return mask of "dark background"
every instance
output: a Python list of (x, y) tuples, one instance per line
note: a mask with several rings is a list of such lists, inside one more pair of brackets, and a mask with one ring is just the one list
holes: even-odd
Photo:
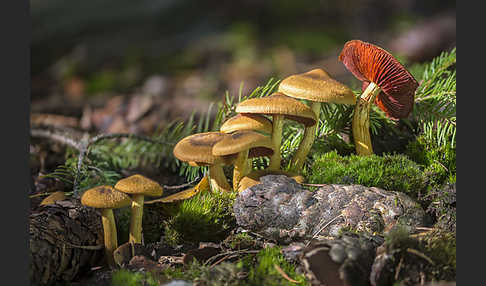
[(456, 1), (391, 0), (387, 1), (369, 0), (318, 1), (314, 0), (227, 1), (149, 0), (134, 1), (120, 0), (87, 1), (31, 0), (30, 7), (32, 28), (31, 39), (31, 111), (62, 114), (81, 117), (84, 104), (105, 102), (114, 95), (127, 96), (134, 93), (153, 92), (162, 98), (171, 98), (171, 103), (189, 110), (205, 111), (210, 101), (220, 100), (227, 89), (231, 95), (236, 95), (242, 82), (244, 95), (271, 77), (278, 79), (318, 67), (325, 69), (335, 78), (355, 87), (357, 82), (337, 58), (345, 42), (352, 39), (367, 41), (387, 49), (406, 65), (426, 61), (456, 45)]

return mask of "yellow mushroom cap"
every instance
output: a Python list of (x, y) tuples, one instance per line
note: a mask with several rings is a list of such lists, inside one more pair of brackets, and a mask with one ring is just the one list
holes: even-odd
[(356, 100), (356, 97), (350, 88), (343, 84), (331, 78), (328, 73), (321, 69), (314, 69), (308, 72), (289, 76), (283, 80), (279, 85), (278, 91), (288, 96), (296, 98), (319, 102), (329, 102), (341, 104), (355, 104)]
[(130, 197), (126, 194), (122, 192), (118, 191), (114, 188), (110, 186), (99, 186), (88, 190), (84, 192), (81, 198), (81, 203), (86, 206), (103, 209), (104, 208), (119, 208), (124, 207), (130, 205), (131, 201)]
[(229, 135), (222, 132), (205, 132), (191, 135), (186, 137), (178, 142), (173, 149), (173, 153), (175, 157), (182, 161), (188, 162), (192, 166), (201, 166), (217, 164), (232, 164), (236, 156), (217, 156), (212, 154), (212, 149), (214, 145)]
[(41, 205), (48, 205), (53, 204), (57, 201), (61, 201), (67, 198), (64, 192), (62, 191), (56, 191), (49, 195), (48, 197), (44, 198), (40, 204)]
[(254, 170), (247, 175), (242, 178), (238, 186), (238, 191), (240, 192), (252, 186), (260, 183), (260, 177), (271, 174), (274, 175), (285, 175), (288, 177), (293, 178), (296, 182), (301, 183), (305, 182), (304, 181), (304, 177), (301, 175), (295, 173), (283, 171), (284, 170), (270, 170), (267, 169), (263, 170)]
[(274, 151), (274, 147), (270, 137), (261, 134), (257, 132), (248, 130), (242, 131), (237, 131), (229, 135), (214, 145), (212, 150), (213, 154), (221, 156), (226, 155), (236, 154), (242, 151), (249, 150), (248, 158), (260, 156), (268, 156), (272, 155)]
[(236, 112), (241, 113), (254, 113), (270, 115), (283, 115), (285, 118), (293, 120), (303, 124), (308, 127), (317, 123), (317, 119), (315, 114), (310, 107), (296, 99), (288, 96), (280, 92), (276, 92), (269, 96), (258, 98), (254, 98), (248, 99), (239, 103), (236, 108)]
[(161, 196), (163, 192), (163, 188), (156, 182), (146, 177), (139, 174), (136, 174), (120, 180), (116, 184), (114, 188), (124, 193), (137, 195), (138, 194), (146, 196)]
[(226, 120), (220, 128), (220, 131), (226, 133), (231, 133), (240, 130), (251, 130), (258, 131), (266, 133), (272, 133), (272, 121), (262, 115), (257, 114), (253, 114), (247, 113), (249, 114), (238, 114)]

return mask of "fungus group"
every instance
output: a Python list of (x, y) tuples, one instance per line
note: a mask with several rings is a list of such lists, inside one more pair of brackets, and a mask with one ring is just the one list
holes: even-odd
[[(408, 71), (389, 53), (383, 49), (372, 44), (357, 40), (353, 40), (346, 43), (338, 58), (356, 78), (362, 81), (362, 94), (357, 97), (349, 87), (332, 78), (330, 74), (320, 68), (289, 76), (281, 81), (278, 87), (278, 91), (269, 96), (248, 99), (241, 102), (235, 108), (237, 115), (227, 120), (221, 127), (220, 132), (230, 134), (243, 134), (239, 132), (248, 130), (261, 133), (269, 137), (272, 143), (273, 155), (263, 154), (270, 157), (270, 161), (265, 173), (275, 173), (281, 171), (281, 159), (280, 148), (282, 141), (282, 132), (285, 118), (304, 124), (304, 134), (294, 155), (291, 160), (289, 170), (294, 174), (298, 174), (302, 168), (314, 142), (320, 116), (321, 104), (326, 103), (355, 105), (352, 123), (352, 131), (357, 155), (369, 155), (373, 153), (369, 129), (369, 115), (371, 103), (374, 102), (390, 118), (394, 120), (408, 116), (413, 107), (415, 91), (419, 84)], [(248, 152), (238, 153), (237, 158), (234, 162), (233, 189), (241, 191), (243, 186), (257, 182), (260, 174), (252, 173)], [(223, 156), (236, 155), (236, 153), (223, 153), (213, 147), (209, 153)], [(222, 141), (236, 145), (236, 141), (225, 137)]]

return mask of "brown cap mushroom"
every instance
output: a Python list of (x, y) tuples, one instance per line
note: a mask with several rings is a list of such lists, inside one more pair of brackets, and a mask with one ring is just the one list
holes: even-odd
[[(314, 69), (305, 73), (292, 75), (284, 79), (279, 85), (278, 91), (284, 94), (291, 97), (308, 100), (312, 103), (310, 105), (315, 114), (318, 119), (320, 112), (322, 102), (326, 102), (342, 104), (355, 104), (356, 98), (351, 89), (345, 85), (331, 78), (329, 74), (322, 69)], [(318, 124), (305, 128), (304, 136), (290, 164), (291, 170), (296, 171), (301, 169), (305, 159), (311, 148), (315, 138), (316, 129)]]
[(278, 170), (274, 171), (270, 170), (254, 170), (242, 178), (238, 186), (238, 192), (241, 192), (246, 189), (252, 186), (260, 183), (260, 177), (267, 175), (284, 175), (288, 177), (293, 178), (296, 182), (301, 183), (305, 182), (304, 181), (304, 177), (295, 173), (291, 172), (287, 172), (282, 170)]
[(42, 200), (40, 204), (42, 206), (53, 204), (57, 201), (61, 201), (65, 199), (66, 199), (66, 197), (65, 192), (61, 191), (57, 191), (55, 192), (54, 192)]
[(115, 266), (113, 258), (113, 252), (118, 246), (116, 226), (112, 209), (124, 207), (130, 205), (131, 201), (130, 197), (126, 194), (118, 191), (110, 186), (98, 186), (84, 192), (81, 198), (81, 203), (86, 206), (101, 209), (102, 224), (104, 231), (104, 238), (106, 259), (111, 268)]
[(144, 176), (137, 174), (121, 179), (116, 184), (114, 188), (121, 192), (132, 195), (130, 228), (129, 237), (129, 242), (134, 243), (142, 243), (142, 222), (143, 212), (144, 196), (161, 196), (163, 192), (163, 188), (156, 182)]
[(241, 114), (241, 113), (230, 118), (224, 122), (220, 128), (220, 131), (226, 133), (231, 133), (240, 130), (251, 130), (271, 134), (272, 132), (272, 121), (264, 116), (257, 114)]
[(212, 151), (214, 155), (224, 156), (225, 155), (237, 155), (233, 175), (233, 188), (236, 192), (240, 178), (249, 172), (247, 161), (250, 158), (261, 156), (271, 156), (274, 152), (274, 147), (271, 138), (254, 131), (246, 130), (244, 131), (236, 131), (214, 145)]
[(353, 132), (357, 153), (361, 155), (368, 155), (373, 153), (371, 143), (371, 139), (369, 133), (369, 111), (371, 102), (375, 102), (390, 118), (395, 119), (407, 117), (413, 109), (414, 97), (418, 84), (414, 78), (390, 53), (375, 45), (358, 40), (353, 40), (346, 43), (339, 57), (339, 59), (354, 76), (363, 82), (363, 86), (364, 92), (360, 97), (355, 109), (353, 121)]
[(317, 117), (310, 107), (296, 99), (287, 96), (280, 92), (276, 92), (269, 96), (265, 97), (248, 99), (238, 104), (236, 108), (236, 112), (245, 114), (250, 113), (255, 113), (267, 115), (271, 115), (273, 119), (272, 139), (275, 150), (274, 154), (270, 159), (270, 164), (269, 169), (276, 170), (280, 169), (281, 156), (280, 155), (280, 149), (282, 136), (283, 118), (294, 120), (307, 126), (315, 125), (317, 121)]
[(218, 142), (230, 135), (220, 132), (207, 132), (190, 135), (184, 138), (177, 143), (173, 150), (174, 156), (180, 160), (188, 162), (192, 166), (209, 166), (209, 174), (212, 188), (217, 190), (226, 191), (230, 191), (231, 187), (227, 181), (222, 168), (222, 165), (229, 165), (233, 163), (236, 157), (237, 156), (218, 156), (212, 154), (212, 147)]

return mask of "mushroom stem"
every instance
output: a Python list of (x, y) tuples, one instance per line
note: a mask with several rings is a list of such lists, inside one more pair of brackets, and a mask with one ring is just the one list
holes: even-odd
[(306, 158), (311, 148), (313, 143), (316, 136), (316, 131), (318, 126), (318, 122), (321, 106), (320, 102), (311, 101), (311, 107), (316, 115), (317, 120), (316, 124), (310, 127), (306, 127), (305, 129), (303, 138), (299, 145), (299, 146), (291, 162), (290, 171), (299, 173), (302, 168)]
[(142, 239), (142, 221), (143, 213), (144, 195), (133, 195), (131, 207), (131, 218), (129, 234), (129, 243), (141, 243)]
[(223, 191), (227, 192), (230, 191), (231, 187), (227, 181), (226, 177), (225, 177), (223, 169), (221, 165), (210, 165), (209, 170), (210, 184), (212, 189), (215, 190), (222, 192)]
[(238, 155), (234, 164), (233, 179), (233, 188), (235, 192), (236, 190), (237, 192), (239, 183), (242, 178), (249, 173), (248, 164), (248, 159), (249, 149), (248, 149), (238, 153)]
[(373, 154), (371, 139), (369, 129), (369, 113), (372, 103), (381, 90), (379, 86), (372, 82), (368, 86), (362, 94), (358, 99), (355, 107), (352, 124), (352, 129), (356, 151), (358, 155), (362, 155), (364, 156)]
[(102, 209), (101, 214), (102, 222), (104, 233), (105, 254), (108, 265), (112, 268), (116, 267), (113, 255), (114, 250), (118, 247), (116, 226), (114, 217), (113, 210), (109, 208), (105, 208), (107, 209)]
[(270, 159), (270, 161), (268, 169), (271, 170), (279, 170), (280, 168), (281, 160), (280, 149), (282, 136), (282, 132), (284, 121), (284, 116), (275, 114), (273, 116), (272, 140), (272, 141), (274, 148), (274, 152)]

